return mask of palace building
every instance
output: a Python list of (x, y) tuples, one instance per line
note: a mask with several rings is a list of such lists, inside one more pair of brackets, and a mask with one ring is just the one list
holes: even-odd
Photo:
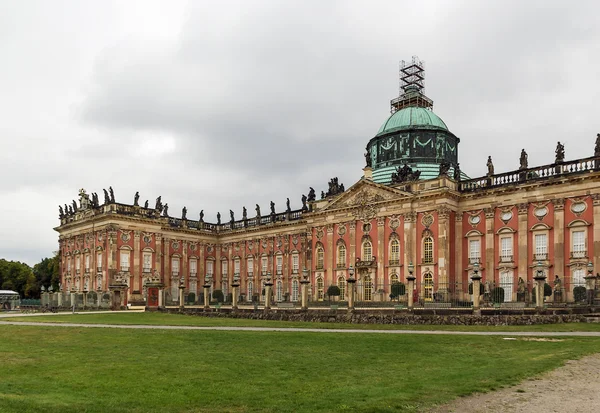
[[(355, 287), (357, 301), (386, 303), (411, 294), (416, 305), (441, 302), (450, 305), (470, 305), (472, 292), (471, 275), (480, 274), (484, 295), (502, 289), (500, 302), (532, 302), (533, 279), (544, 275), (552, 291), (547, 300), (561, 306), (579, 299), (575, 289), (600, 267), (600, 135), (590, 143), (590, 158), (565, 161), (563, 146), (558, 142), (554, 161), (530, 168), (525, 150), (521, 152), (519, 169), (495, 173), (492, 158), (488, 158), (488, 174), (472, 179), (459, 168), (459, 139), (433, 110), (433, 101), (423, 94), (424, 64), (415, 58), (401, 64), (401, 95), (391, 101), (391, 114), (367, 144), (362, 179), (346, 188), (334, 177), (318, 199), (313, 188), (302, 199), (302, 209), (280, 211), (262, 211), (258, 205), (251, 217), (244, 206), (241, 219), (235, 219), (232, 210), (228, 221), (212, 223), (187, 218), (185, 207), (180, 217), (172, 217), (160, 196), (153, 205), (140, 205), (137, 193), (132, 204), (116, 202), (112, 188), (104, 191), (104, 199), (80, 189), (79, 200), (60, 208), (59, 237), (62, 293), (74, 293), (90, 303), (105, 297), (120, 305), (177, 304), (182, 292), (189, 303), (202, 303), (203, 285), (228, 297), (237, 282), (241, 302), (264, 301), (265, 283), (273, 284), (274, 302), (299, 302), (303, 274), (310, 283), (309, 294), (311, 302), (326, 299), (329, 286), (338, 286), (342, 302)], [(408, 277), (415, 276), (414, 291), (391, 288), (395, 284), (406, 286)], [(357, 283), (347, 283), (351, 266)]]

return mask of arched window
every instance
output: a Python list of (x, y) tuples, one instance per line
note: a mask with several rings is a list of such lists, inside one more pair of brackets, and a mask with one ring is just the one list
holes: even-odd
[(299, 284), (298, 280), (293, 280), (292, 285), (292, 300), (293, 302), (297, 302), (298, 301), (299, 289)]
[(322, 277), (318, 277), (316, 281), (317, 281), (317, 298), (320, 302), (321, 301), (324, 299), (324, 284), (323, 279)]
[(276, 286), (276, 298), (277, 302), (279, 302), (283, 301), (283, 284), (281, 280), (278, 280)]
[(423, 246), (423, 263), (433, 263), (433, 241), (432, 237), (427, 237), (424, 239)]
[(324, 268), (324, 250), (322, 246), (318, 246), (316, 250), (316, 269), (321, 270)]
[(344, 277), (343, 276), (339, 276), (341, 277), (338, 277), (338, 286), (340, 290), (340, 299), (343, 300), (345, 296), (346, 290), (346, 281)]
[(423, 279), (424, 297), (426, 301), (432, 301), (433, 297), (433, 288), (434, 284), (433, 281), (433, 277), (431, 273), (426, 273)]
[(578, 286), (585, 286), (585, 282), (584, 275), (585, 277), (585, 272), (583, 268), (577, 268), (573, 270), (572, 277), (571, 289)]
[(362, 257), (362, 261), (371, 261), (372, 259), (372, 245), (370, 241), (367, 240), (363, 242), (363, 249), (362, 247), (363, 252)]
[(366, 276), (363, 280), (364, 296), (364, 300), (367, 301), (371, 301), (372, 299), (373, 286), (372, 281), (370, 276)]
[(253, 281), (248, 281), (247, 288), (247, 300), (250, 301), (252, 300), (253, 294)]
[(337, 267), (340, 268), (345, 268), (346, 266), (346, 246), (342, 243), (341, 242), (338, 246), (337, 257)]
[(400, 244), (398, 240), (399, 239), (393, 238), (390, 242), (390, 247), (389, 264), (391, 265), (395, 265), (399, 264), (400, 256)]

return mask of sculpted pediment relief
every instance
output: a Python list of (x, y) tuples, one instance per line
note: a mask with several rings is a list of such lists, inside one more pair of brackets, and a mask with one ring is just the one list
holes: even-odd
[(399, 200), (412, 196), (411, 194), (366, 180), (361, 180), (356, 184), (328, 205), (321, 210), (326, 211), (347, 208), (356, 208), (361, 218), (365, 218), (374, 217), (378, 209), (375, 204), (386, 201)]

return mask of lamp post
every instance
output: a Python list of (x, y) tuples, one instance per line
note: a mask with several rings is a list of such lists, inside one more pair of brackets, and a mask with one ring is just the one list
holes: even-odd
[(479, 263), (475, 262), (473, 265), (473, 275), (471, 276), (473, 292), (473, 308), (474, 312), (479, 313), (480, 309), (480, 300), (481, 280), (481, 276), (479, 272)]
[(301, 291), (301, 309), (303, 310), (307, 310), (308, 308), (308, 286), (310, 282), (309, 279), (309, 270), (305, 267), (302, 272), (302, 279), (300, 282), (302, 290)]
[(238, 307), (237, 302), (238, 304), (238, 297), (239, 293), (238, 289), (240, 285), (240, 277), (239, 273), (234, 273), (233, 277), (232, 288), (232, 309), (237, 309)]
[(587, 275), (584, 277), (586, 281), (586, 300), (589, 305), (593, 305), (594, 301), (595, 289), (596, 276), (594, 276), (593, 272), (594, 270), (592, 262), (589, 262), (586, 267), (587, 267)]
[(408, 309), (411, 310), (414, 308), (414, 295), (415, 281), (416, 277), (413, 275), (414, 271), (414, 265), (411, 260), (408, 265), (408, 271), (409, 275), (406, 277), (408, 285)]
[(544, 304), (544, 286), (546, 278), (542, 262), (538, 261), (536, 265), (536, 269), (534, 279), (537, 283), (536, 290), (536, 306), (538, 310), (543, 308)]
[(179, 288), (179, 305), (180, 309), (183, 309), (184, 307), (185, 299), (184, 299), (185, 279), (183, 275), (180, 279)]
[(348, 288), (348, 310), (350, 311), (354, 310), (355, 306), (354, 307), (355, 295), (355, 287), (356, 279), (354, 278), (355, 270), (351, 264), (348, 270), (348, 276), (347, 280)]
[(211, 274), (206, 274), (205, 277), (205, 281), (203, 286), (204, 294), (204, 308), (205, 310), (210, 308), (210, 289), (212, 282), (212, 278)]

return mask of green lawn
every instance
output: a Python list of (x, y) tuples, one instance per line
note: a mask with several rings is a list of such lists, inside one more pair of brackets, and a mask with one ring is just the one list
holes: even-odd
[(0, 325), (0, 412), (170, 412), (389, 412), (422, 411), (425, 407), (478, 391), (491, 390), (556, 367), (567, 360), (597, 351), (600, 339), (570, 338), (559, 341), (504, 340), (499, 337), (435, 336), (359, 334), (325, 334), (282, 332), (247, 332), (91, 329)]
[(600, 323), (570, 323), (524, 326), (478, 326), (422, 325), (413, 326), (401, 325), (356, 324), (340, 323), (317, 323), (274, 321), (222, 318), (213, 318), (175, 314), (155, 313), (109, 313), (103, 314), (85, 314), (4, 318), (0, 318), (0, 322), (4, 320), (9, 321), (27, 321), (61, 323), (59, 322), (114, 324), (167, 325), (198, 326), (226, 326), (318, 328), (363, 329), (385, 329), (438, 330), (473, 331), (541, 331), (545, 332), (600, 331)]

